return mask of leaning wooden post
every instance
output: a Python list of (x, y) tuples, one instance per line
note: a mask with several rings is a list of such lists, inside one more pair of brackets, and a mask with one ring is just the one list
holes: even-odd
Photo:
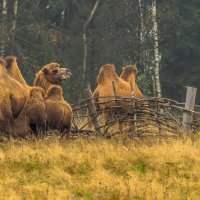
[(159, 117), (160, 111), (162, 113), (163, 112), (162, 109), (159, 109), (159, 99), (156, 99), (156, 114), (158, 126), (158, 134), (160, 135), (162, 131), (160, 122), (159, 121)]
[(133, 84), (132, 86), (132, 81), (130, 81), (131, 94), (132, 99), (133, 98), (135, 94), (134, 93)]
[(115, 86), (114, 81), (112, 81), (112, 85), (115, 98), (116, 100), (117, 96), (117, 91)]
[(97, 131), (98, 135), (102, 135), (102, 133), (101, 128), (100, 130), (101, 125), (98, 118), (98, 114), (96, 110), (96, 108), (93, 97), (92, 98), (92, 94), (90, 86), (86, 89), (85, 90), (85, 96), (87, 99), (87, 103), (89, 115), (91, 118), (96, 131)]
[[(193, 111), (194, 109), (196, 96), (197, 88), (186, 86), (187, 90), (185, 105), (185, 109)], [(188, 112), (184, 112), (183, 115), (182, 125), (184, 130), (186, 131), (190, 130), (193, 118), (193, 117), (192, 113)]]
[(133, 106), (134, 120), (134, 130), (136, 133), (137, 135), (137, 118), (136, 107), (136, 103), (134, 99), (134, 91), (132, 83), (132, 81), (130, 81), (131, 95), (133, 102)]
[[(116, 89), (114, 81), (112, 81), (112, 86), (114, 94), (116, 105), (116, 106), (120, 106), (118, 92), (117, 94), (117, 89)], [(121, 133), (123, 133), (123, 127), (121, 122), (120, 119), (117, 119), (120, 132)], [(117, 115), (118, 118), (120, 114), (120, 111), (117, 107), (117, 111), (115, 112)]]

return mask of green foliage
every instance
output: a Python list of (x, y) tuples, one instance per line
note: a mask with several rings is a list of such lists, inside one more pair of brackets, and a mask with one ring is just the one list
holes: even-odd
[(137, 79), (137, 83), (139, 87), (140, 89), (141, 87), (141, 89), (144, 95), (145, 94), (147, 96), (152, 96), (152, 85), (151, 81), (150, 76), (147, 76), (147, 73), (142, 73), (141, 75), (140, 73)]
[(162, 62), (161, 79), (163, 87), (164, 93), (167, 96), (171, 96), (171, 98), (175, 98), (180, 100), (184, 100), (185, 94), (184, 86), (188, 85), (191, 86), (200, 87), (199, 76), (200, 70), (199, 66), (200, 42), (199, 33), (200, 35), (200, 24), (199, 20), (200, 14), (200, 2), (196, 0), (189, 1), (173, 0), (169, 0), (167, 1), (160, 1), (159, 8), (159, 16), (160, 38), (160, 47), (162, 54)]
[[(49, 62), (54, 61), (59, 62), (61, 65), (70, 67), (73, 74), (73, 78), (63, 83), (65, 98), (71, 102), (76, 103), (82, 95), (83, 87), (82, 76), (83, 48), (82, 31), (84, 22), (88, 17), (94, 5), (95, 0), (87, 0), (83, 1), (77, 0), (41, 1), (23, 0), (19, 2), (17, 20), (17, 26), (14, 40), (10, 39), (6, 49), (7, 54), (13, 54), (17, 55), (20, 68), (28, 83), (32, 84), (36, 73), (40, 67)], [(152, 95), (152, 82), (150, 74), (152, 67), (153, 56), (151, 11), (151, 1), (142, 0), (145, 43), (141, 47), (139, 34), (140, 26), (140, 18), (138, 5), (138, 1), (127, 0), (123, 1), (116, 0), (114, 1), (105, 0), (100, 2), (100, 5), (88, 29), (88, 50), (87, 71), (92, 89), (96, 88), (96, 77), (102, 64), (113, 63), (117, 66), (117, 71), (121, 74), (121, 68), (126, 62), (140, 63), (145, 70), (139, 69), (139, 76), (137, 81), (141, 89), (145, 95)], [(157, 0), (159, 31), (159, 49), (162, 56), (161, 63), (161, 80), (163, 92), (165, 96), (179, 100), (184, 100), (185, 94), (184, 86), (189, 85), (200, 88), (199, 74), (200, 74), (199, 60), (200, 50), (200, 2), (197, 0), (186, 1), (180, 0)], [(12, 1), (9, 1), (8, 10), (9, 11), (8, 24), (10, 24), (12, 7)], [(146, 58), (142, 57), (140, 53), (141, 49), (149, 54)]]

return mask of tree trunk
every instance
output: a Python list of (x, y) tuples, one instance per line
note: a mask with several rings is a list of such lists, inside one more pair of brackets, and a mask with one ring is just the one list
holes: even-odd
[(85, 22), (83, 28), (83, 44), (84, 48), (83, 63), (83, 75), (82, 77), (86, 85), (88, 84), (87, 66), (87, 57), (88, 51), (87, 36), (87, 28), (93, 18), (96, 11), (100, 2), (100, 0), (97, 0), (88, 19)]
[(7, 0), (3, 0), (2, 7), (2, 12), (1, 31), (0, 51), (1, 56), (4, 56), (5, 54), (6, 38), (6, 33), (7, 31), (6, 32), (7, 27), (6, 29), (7, 25), (6, 27), (7, 10)]
[(64, 23), (65, 15), (65, 9), (63, 9), (61, 13), (61, 25), (60, 23), (61, 27), (62, 27)]
[(16, 27), (17, 18), (16, 20), (17, 16), (18, 2), (18, 0), (14, 0), (13, 7), (13, 15), (12, 24), (12, 28), (11, 26), (13, 37), (15, 35)]
[(152, 0), (152, 12), (153, 28), (153, 33), (154, 49), (154, 67), (155, 81), (157, 97), (161, 97), (162, 96), (161, 92), (160, 77), (160, 58), (159, 51), (158, 36), (158, 32), (157, 15), (156, 4), (156, 0)]
[(142, 65), (144, 65), (143, 58), (144, 60), (143, 55), (144, 57), (143, 52), (144, 38), (143, 33), (144, 29), (143, 16), (142, 2), (141, 1), (143, 0), (139, 0), (139, 8), (140, 22), (140, 61)]
[(96, 79), (94, 75), (95, 73), (95, 45), (94, 47), (95, 43), (93, 37), (90, 42), (90, 53), (88, 54), (90, 54), (89, 58), (90, 57), (89, 67), (89, 79), (88, 79), (90, 83), (92, 89), (94, 88), (96, 81)]

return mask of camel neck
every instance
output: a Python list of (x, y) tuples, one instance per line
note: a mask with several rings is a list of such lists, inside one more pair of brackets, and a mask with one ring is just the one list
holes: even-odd
[(126, 79), (128, 80), (126, 81), (130, 83), (131, 80), (132, 84), (135, 84), (135, 80), (136, 80), (135, 74), (133, 74), (129, 75), (130, 76)]

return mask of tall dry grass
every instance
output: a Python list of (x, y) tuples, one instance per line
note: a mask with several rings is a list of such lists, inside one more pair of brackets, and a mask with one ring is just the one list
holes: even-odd
[(195, 142), (179, 140), (157, 142), (153, 142), (129, 139), (113, 140), (107, 140), (95, 138), (87, 139), (78, 139), (60, 143), (55, 137), (48, 140), (30, 141), (12, 141), (5, 144), (1, 144), (0, 151), (0, 199), (25, 199), (49, 199), (86, 199), (90, 200), (95, 199), (108, 200), (127, 199), (199, 199), (200, 195), (200, 139)]

